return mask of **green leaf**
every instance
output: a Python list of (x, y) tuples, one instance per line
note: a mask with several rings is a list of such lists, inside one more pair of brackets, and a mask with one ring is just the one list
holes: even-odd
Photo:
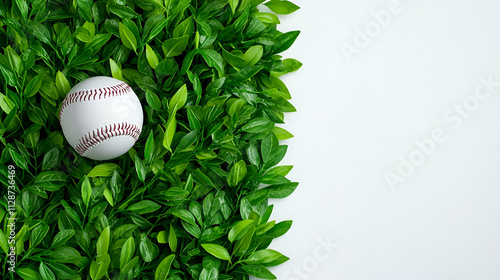
[(274, 155), (272, 161), (268, 162), (266, 165), (267, 167), (274, 166), (280, 163), (281, 161), (284, 157), (286, 153), (287, 149), (288, 146), (284, 145), (280, 145), (282, 146), (278, 146), (276, 150), (274, 151)]
[(303, 64), (299, 61), (295, 59), (291, 58), (288, 58), (283, 60), (283, 65), (291, 70), (288, 71), (293, 72), (299, 70), (302, 66)]
[(135, 36), (130, 29), (126, 27), (123, 23), (119, 22), (119, 30), (120, 38), (123, 44), (129, 49), (136, 51), (137, 47), (137, 40)]
[(90, 268), (90, 275), (92, 279), (101, 279), (106, 274), (108, 269), (111, 262), (110, 254), (106, 253), (102, 255), (98, 255), (96, 258), (96, 261), (93, 261)]
[(18, 81), (16, 75), (13, 70), (6, 66), (1, 63), (0, 64), (0, 70), (5, 78), (8, 84), (13, 87), (17, 87), (18, 85)]
[(32, 23), (33, 33), (34, 36), (42, 42), (50, 45), (51, 39), (51, 37), (49, 29), (41, 23), (36, 21)]
[(109, 60), (111, 73), (112, 73), (112, 77), (119, 80), (124, 80), (121, 69), (118, 65), (114, 60), (110, 58)]
[(280, 253), (274, 250), (270, 249), (264, 249), (252, 253), (248, 258), (244, 260), (245, 263), (252, 264), (264, 264), (272, 262), (279, 258), (283, 257), (284, 256)]
[(233, 14), (236, 13), (236, 10), (238, 6), (239, 0), (229, 0), (229, 3)]
[(141, 256), (145, 262), (152, 262), (159, 254), (159, 250), (158, 246), (152, 243), (146, 235), (143, 235), (140, 242), (139, 247), (139, 251), (141, 255)]
[(291, 46), (295, 41), (299, 35), (301, 31), (291, 31), (281, 35), (277, 38), (277, 42), (273, 47), (273, 53), (276, 54), (283, 52), (290, 48)]
[(200, 51), (197, 49), (193, 49), (195, 50), (190, 51), (184, 58), (181, 69), (181, 74), (186, 74), (186, 72), (190, 69), (193, 62), (195, 55)]
[(197, 97), (196, 102), (196, 104), (199, 104), (200, 101), (202, 96), (202, 91), (203, 91), (200, 79), (198, 75), (194, 74), (190, 71), (188, 71), (188, 77), (191, 82), (193, 86), (193, 90)]
[(146, 43), (148, 43), (154, 38), (161, 32), (165, 29), (166, 25), (168, 24), (170, 19), (169, 18), (165, 18), (160, 21), (152, 28), (147, 40), (146, 39)]
[(11, 69), (15, 71), (17, 75), (21, 75), (22, 69), (22, 63), (21, 59), (14, 49), (11, 48), (11, 46), (7, 46), (5, 49), (5, 57), (8, 61)]
[(56, 280), (56, 276), (54, 274), (47, 265), (44, 264), (46, 263), (40, 262), (39, 269), (39, 274), (40, 272), (41, 279), (46, 280)]
[(110, 189), (106, 187), (105, 188), (103, 192), (103, 194), (105, 198), (112, 207), (114, 206), (114, 202), (113, 195)]
[(28, 267), (22, 267), (16, 269), (17, 274), (23, 279), (26, 280), (40, 280), (42, 279), (40, 273)]
[(172, 187), (165, 191), (163, 191), (161, 192), (161, 196), (165, 199), (175, 201), (173, 200), (178, 200), (186, 198), (189, 194), (189, 192), (183, 189), (175, 187)]
[(263, 5), (265, 5), (274, 12), (278, 14), (284, 15), (291, 14), (301, 8), (289, 1), (283, 0), (272, 0), (267, 2)]
[(29, 9), (26, 1), (22, 0), (15, 0), (16, 5), (18, 8), (20, 12), (22, 17), (25, 19), (29, 18), (28, 17), (28, 11)]
[(158, 243), (160, 244), (164, 244), (168, 243), (168, 234), (166, 230), (161, 230), (163, 231), (158, 232), (157, 239)]
[(106, 34), (96, 34), (93, 38), (92, 42), (86, 45), (85, 47), (92, 50), (94, 54), (95, 53), (98, 52), (110, 39), (112, 35), (113, 34), (108, 33)]
[(151, 131), (146, 142), (145, 146), (145, 150), (144, 152), (146, 161), (149, 163), (152, 161), (154, 153), (154, 136), (153, 131)]
[(147, 171), (146, 167), (143, 162), (139, 156), (135, 155), (135, 161), (134, 159), (135, 164), (135, 168), (139, 179), (140, 180), (143, 182), (145, 181), (147, 173)]
[(224, 73), (223, 59), (221, 55), (217, 52), (213, 50), (205, 49), (203, 50), (199, 50), (199, 52), (209, 67), (213, 67), (217, 69), (219, 73)]
[(193, 178), (196, 183), (203, 184), (208, 186), (215, 187), (215, 184), (211, 181), (209, 177), (208, 177), (199, 169), (195, 169), (192, 174), (193, 174)]
[(276, 184), (289, 183), (290, 181), (285, 177), (281, 175), (277, 174), (266, 174), (259, 179), (259, 182), (265, 184)]
[(56, 75), (56, 86), (60, 93), (60, 96), (66, 96), (66, 95), (71, 89), (71, 87), (68, 81), (62, 72), (58, 71)]
[(263, 23), (266, 24), (279, 24), (280, 22), (278, 16), (272, 13), (260, 12), (258, 12), (253, 14), (255, 17), (257, 19)]
[(5, 254), (8, 254), (10, 250), (9, 247), (8, 241), (6, 235), (5, 237), (4, 231), (0, 229), (0, 246)]
[(15, 108), (15, 104), (6, 96), (4, 94), (0, 93), (0, 108), (7, 114), (8, 114), (12, 111), (11, 110)]
[(205, 267), (200, 274), (199, 280), (217, 280), (219, 275), (217, 268), (218, 267), (213, 267), (209, 270), (208, 271)]
[(22, 55), (22, 60), (24, 68), (25, 69), (30, 69), (34, 66), (35, 60), (35, 52), (31, 49), (27, 49)]
[(276, 126), (273, 128), (273, 132), (276, 136), (278, 140), (286, 140), (294, 137), (291, 133), (284, 129), (280, 127)]
[(287, 165), (283, 166), (277, 166), (273, 168), (266, 172), (266, 175), (278, 175), (285, 176), (292, 170), (293, 166), (291, 165)]
[(79, 273), (78, 275), (74, 270), (63, 264), (57, 263), (52, 263), (48, 262), (47, 265), (54, 273), (59, 279), (74, 279), (79, 277)]
[(57, 248), (64, 245), (75, 233), (75, 230), (71, 229), (63, 229), (55, 235), (54, 239), (53, 239), (51, 244), (51, 248)]
[(233, 242), (240, 239), (250, 230), (250, 226), (256, 221), (252, 220), (241, 220), (243, 221), (239, 221), (236, 225), (232, 227), (228, 235), (228, 241)]
[(80, 224), (81, 224), (81, 221), (78, 215), (75, 210), (71, 207), (70, 206), (65, 200), (62, 200), (61, 203), (65, 209), (65, 213), (70, 217), (76, 222)]
[(67, 263), (74, 264), (79, 263), (82, 259), (81, 255), (80, 254), (75, 248), (67, 246), (63, 246), (63, 247), (58, 248), (53, 251), (50, 253), (50, 257), (56, 262), (63, 263)]
[(243, 82), (248, 80), (254, 76), (263, 69), (263, 66), (254, 66), (248, 65), (250, 66), (246, 66), (239, 71), (234, 77), (235, 81), (238, 82)]
[(119, 227), (115, 229), (114, 236), (116, 238), (127, 238), (133, 235), (134, 232), (137, 227), (136, 225), (130, 224), (123, 224), (125, 225), (120, 225)]
[(92, 192), (92, 188), (89, 180), (88, 177), (85, 177), (82, 183), (81, 189), (81, 193), (83, 201), (87, 208), (89, 205), (89, 204), (91, 197)]
[(277, 279), (275, 275), (274, 275), (265, 267), (261, 265), (242, 265), (243, 270), (244, 270), (249, 274), (258, 278), (263, 279)]
[(111, 12), (116, 15), (120, 18), (124, 19), (125, 18), (129, 19), (134, 18), (139, 16), (139, 14), (135, 12), (132, 8), (126, 6), (118, 5), (110, 5), (108, 8), (110, 12)]
[(135, 267), (139, 260), (139, 256), (135, 256), (137, 257), (132, 258), (132, 260), (127, 263), (127, 264), (122, 267), (124, 268), (120, 268), (120, 272), (121, 274), (125, 274), (127, 273)]
[(264, 49), (262, 45), (255, 45), (257, 46), (253, 46), (246, 51), (243, 57), (247, 64), (252, 66), (254, 65), (262, 58)]
[(161, 206), (155, 202), (150, 200), (145, 200), (138, 202), (128, 207), (127, 210), (131, 211), (138, 214), (145, 214), (154, 212), (161, 208)]
[(162, 77), (174, 75), (177, 73), (178, 69), (175, 64), (175, 60), (170, 58), (171, 59), (166, 59), (161, 61), (158, 65), (155, 70), (155, 72), (157, 75)]
[(222, 246), (215, 244), (201, 244), (202, 247), (210, 254), (215, 257), (219, 259), (226, 260), (230, 262), (231, 262), (231, 258), (226, 248)]
[(178, 145), (177, 146), (176, 151), (181, 151), (189, 147), (195, 143), (198, 139), (198, 136), (199, 130), (194, 130), (190, 132), (183, 137), (181, 139)]
[(50, 228), (46, 223), (43, 223), (38, 225), (32, 230), (31, 234), (30, 243), (30, 248), (33, 248), (40, 244), (45, 237), (47, 235)]
[(254, 205), (259, 205), (257, 204), (261, 203), (268, 198), (269, 198), (270, 189), (268, 188), (262, 188), (255, 191), (246, 197), (250, 203)]
[(176, 234), (174, 229), (171, 224), (170, 227), (168, 239), (169, 246), (172, 252), (176, 253), (177, 243), (177, 239)]
[(146, 45), (146, 57), (148, 62), (151, 67), (151, 68), (156, 69), (157, 65), (158, 67), (159, 61), (157, 57), (156, 54), (152, 48), (147, 44)]
[(248, 25), (246, 32), (247, 35), (251, 37), (252, 37), (265, 31), (266, 27), (266, 25), (264, 25), (264, 23), (257, 18), (253, 18)]
[[(24, 90), (24, 96), (27, 98), (34, 96), (35, 94), (39, 92), (40, 86), (41, 88), (42, 82), (43, 74), (39, 74), (37, 75), (29, 81)], [(1, 101), (0, 99), (0, 103), (1, 105)], [(1, 99), (1, 94), (0, 97)]]
[(165, 148), (172, 152), (171, 146), (176, 130), (176, 120), (175, 116), (171, 116), (167, 121), (165, 132), (164, 134), (163, 145)]
[(194, 225), (196, 224), (196, 221), (192, 213), (187, 210), (183, 209), (172, 209), (174, 210), (170, 210), (170, 213), (175, 216), (188, 223)]
[(129, 237), (125, 243), (123, 244), (120, 255), (120, 268), (123, 272), (123, 269), (132, 259), (135, 253), (135, 244), (134, 239), (133, 237)]
[(92, 7), (93, 1), (91, 0), (77, 0), (76, 3), (80, 10), (80, 14), (84, 19), (84, 20), (89, 22), (92, 21)]
[(106, 164), (101, 164), (94, 167), (87, 175), (87, 177), (110, 177), (113, 173), (114, 171), (118, 170), (119, 166), (117, 164), (113, 163), (104, 163)]
[(182, 226), (186, 231), (187, 232), (197, 239), (200, 239), (202, 233), (200, 228), (199, 226), (195, 224), (191, 224), (184, 221), (180, 221)]
[(185, 36), (186, 35), (188, 36), (193, 34), (195, 29), (195, 26), (194, 21), (192, 16), (190, 16), (180, 23), (174, 28), (173, 33), (172, 33), (174, 38), (179, 37)]
[(111, 234), (110, 228), (108, 225), (101, 233), (99, 237), (96, 245), (97, 251), (97, 255), (103, 255), (107, 254), (109, 246), (110, 238), (110, 232)]
[[(105, 210), (107, 207), (108, 203), (106, 202), (101, 202), (97, 204), (90, 210), (89, 217), (89, 221), (91, 221), (102, 214)], [(106, 193), (106, 190), (105, 191)]]
[(193, 130), (202, 128), (201, 127), (201, 122), (194, 112), (193, 113), (193, 109), (191, 107), (187, 107), (187, 114), (190, 127)]
[(244, 160), (239, 160), (231, 169), (229, 175), (227, 179), (229, 186), (233, 187), (243, 180), (247, 173), (247, 171), (246, 164)]
[(298, 186), (298, 183), (294, 182), (290, 182), (292, 183), (286, 183), (274, 185), (270, 187), (269, 187), (271, 191), (269, 197), (272, 198), (283, 198), (287, 197), (293, 193)]
[(172, 254), (163, 259), (157, 267), (155, 271), (155, 280), (166, 280), (169, 274), (172, 263), (176, 255)]
[(51, 169), (56, 166), (59, 160), (59, 149), (58, 147), (54, 147), (48, 151), (45, 155), (42, 162), (42, 170), (47, 170)]
[(236, 68), (240, 68), (245, 66), (249, 63), (242, 57), (244, 55), (242, 54), (238, 55), (228, 52), (227, 51), (223, 49), (222, 55), (225, 61), (231, 65)]
[(146, 90), (146, 100), (149, 106), (152, 108), (156, 111), (160, 111), (161, 109), (161, 102), (159, 98), (155, 93), (150, 91), (151, 90)]
[(272, 133), (270, 133), (267, 137), (262, 140), (261, 146), (261, 150), (262, 160), (266, 163), (270, 162), (274, 157), (279, 145), (279, 143), (277, 137)]
[(201, 152), (195, 156), (201, 160), (208, 160), (213, 159), (217, 157), (217, 155), (214, 151), (211, 151), (207, 152)]
[(286, 220), (288, 221), (283, 221), (274, 225), (271, 229), (266, 232), (266, 235), (271, 236), (269, 237), (275, 238), (279, 237), (285, 234), (290, 229), (292, 225), (292, 221), (290, 220)]
[(247, 152), (247, 156), (249, 160), (250, 163), (255, 166), (259, 166), (261, 161), (260, 155), (257, 147), (252, 143), (253, 144), (250, 144), (246, 151)]
[(246, 132), (253, 133), (261, 133), (266, 131), (269, 130), (274, 127), (274, 122), (266, 118), (256, 118), (247, 123), (246, 125), (242, 127), (242, 130)]
[(181, 37), (168, 39), (163, 42), (162, 47), (163, 50), (166, 58), (178, 56), (178, 55), (182, 54), (187, 47), (189, 40), (189, 36), (186, 35)]
[(83, 26), (80, 26), (79, 28), (78, 26), (75, 32), (75, 37), (79, 40), (85, 43), (89, 43), (93, 41), (93, 36), (89, 30)]
[(184, 85), (179, 88), (172, 98), (169, 103), (169, 116), (170, 116), (174, 115), (177, 111), (178, 110), (184, 106), (187, 100), (187, 87), (185, 83)]

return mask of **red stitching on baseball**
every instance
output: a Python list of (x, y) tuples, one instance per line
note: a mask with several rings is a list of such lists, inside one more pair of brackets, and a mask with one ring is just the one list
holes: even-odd
[(97, 145), (108, 139), (119, 136), (129, 136), (133, 137), (135, 141), (137, 141), (141, 132), (141, 128), (131, 123), (122, 122), (103, 126), (88, 133), (79, 140), (75, 148), (75, 149), (80, 155), (84, 155), (87, 151), (91, 149)]
[(59, 115), (59, 120), (61, 120), (61, 116), (65, 108), (71, 104), (78, 102), (100, 99), (111, 97), (120, 96), (125, 94), (132, 90), (130, 86), (123, 82), (119, 84), (114, 86), (113, 86), (96, 89), (85, 89), (73, 92), (69, 94), (65, 98), (62, 103), (61, 108)]

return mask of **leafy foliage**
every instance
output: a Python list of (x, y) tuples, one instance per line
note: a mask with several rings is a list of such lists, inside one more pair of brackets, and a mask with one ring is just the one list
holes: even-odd
[[(267, 199), (287, 197), (299, 185), (285, 178), (292, 166), (276, 167), (286, 154), (287, 147), (278, 141), (293, 137), (288, 131), (275, 125), (284, 123), (284, 113), (295, 111), (289, 91), (279, 77), (300, 68), (301, 63), (293, 59), (282, 59), (280, 54), (291, 46), (299, 34), (298, 30), (285, 33), (276, 30), (280, 20), (276, 14), (258, 11), (258, 5), (263, 4), (278, 14), (290, 14), (299, 8), (289, 1), (239, 0), (181, 0), (177, 1), (137, 0), (7, 0), (0, 2), (0, 41), (4, 50), (0, 55), (0, 180), (5, 187), (15, 182), (15, 215), (10, 217), (7, 201), (0, 201), (0, 248), (7, 254), (11, 249), (9, 218), (16, 218), (15, 252), (18, 256), (14, 273), (8, 272), (7, 255), (0, 253), (2, 279), (197, 279), (249, 279), (249, 274), (264, 279), (276, 279), (267, 267), (278, 265), (289, 259), (268, 247), (272, 240), (286, 233), (291, 228), (291, 221), (269, 221), (273, 207)], [(117, 159), (104, 163), (82, 158), (64, 140), (58, 119), (61, 102), (72, 86), (85, 79), (97, 75), (111, 76), (125, 81), (133, 87), (144, 107), (145, 123), (141, 137), (131, 151)], [(15, 166), (15, 176), (10, 172), (9, 165)]]

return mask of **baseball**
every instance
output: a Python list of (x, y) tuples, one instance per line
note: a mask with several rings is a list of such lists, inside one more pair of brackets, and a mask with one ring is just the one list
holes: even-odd
[(141, 104), (137, 96), (130, 86), (124, 82), (110, 77), (98, 76), (84, 80), (73, 87), (62, 102), (59, 116), (63, 134), (70, 145), (82, 156), (96, 160), (109, 160), (123, 155), (133, 146), (140, 136), (143, 123), (143, 112)]

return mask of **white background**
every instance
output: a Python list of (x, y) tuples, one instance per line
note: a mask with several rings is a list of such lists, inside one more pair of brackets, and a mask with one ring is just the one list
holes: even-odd
[[(500, 82), (500, 2), (491, 0), (400, 0), (402, 12), (392, 15), (391, 21), (371, 38), (366, 47), (355, 44), (356, 28), (363, 30), (375, 21), (372, 12), (387, 10), (390, 0), (311, 1), (294, 0), (302, 8), (294, 14), (282, 17), (281, 31), (302, 30), (301, 36), (284, 56), (295, 58), (305, 63), (301, 70), (283, 77), (291, 92), (298, 112), (286, 115), (286, 128), (296, 136), (285, 142), (290, 147), (283, 163), (295, 165), (288, 178), (301, 182), (296, 192), (286, 199), (275, 201), (273, 218), (277, 220), (294, 220), (293, 227), (287, 234), (273, 242), (271, 247), (287, 255), (292, 260), (271, 270), (281, 280), (315, 279), (357, 280), (500, 280), (500, 92), (500, 86), (490, 96), (473, 105), (475, 89), (481, 85), (479, 77)], [(387, 171), (397, 175), (401, 159), (419, 152), (415, 142), (429, 138), (435, 129), (441, 130), (446, 140), (435, 147), (411, 175), (391, 188), (385, 177)], [(463, 104), (465, 99), (469, 104), (466, 118), (459, 124), (453, 111), (455, 104)], [(343, 43), (357, 48), (360, 52), (346, 57), (341, 47)], [(336, 244), (335, 249), (327, 251), (322, 244), (329, 239)], [(455, 117), (455, 122), (444, 118), (445, 113)]]

